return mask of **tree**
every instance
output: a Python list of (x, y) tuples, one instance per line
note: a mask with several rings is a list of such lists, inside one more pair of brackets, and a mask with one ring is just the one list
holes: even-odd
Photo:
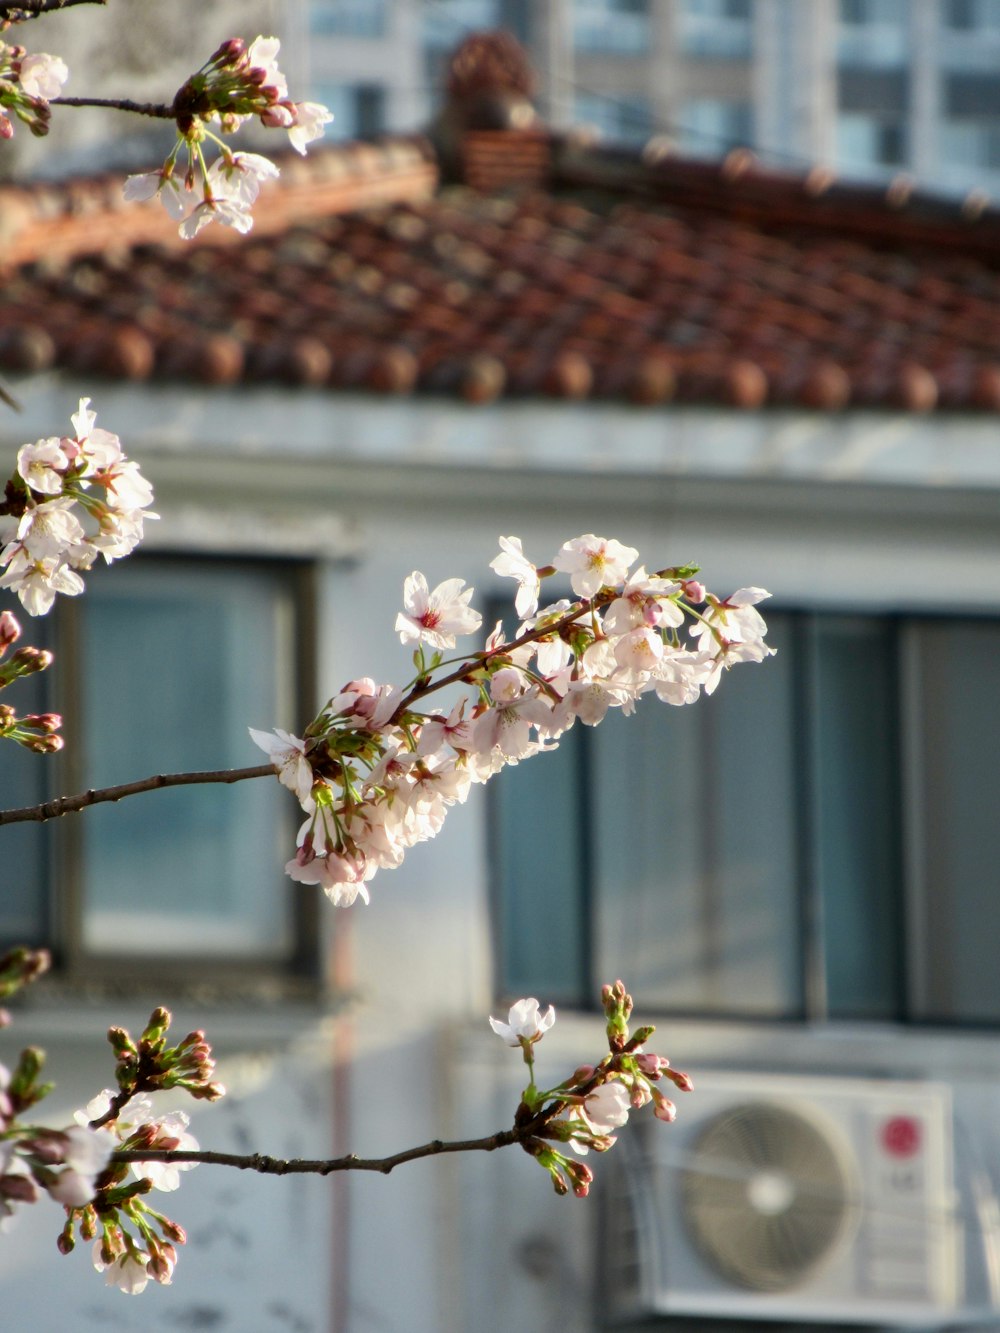
[[(481, 629), (471, 587), (456, 577), (431, 588), (418, 570), (406, 577), (395, 630), (412, 651), (412, 675), (402, 688), (357, 678), (333, 695), (299, 735), (250, 732), (270, 762), (249, 769), (163, 775), (0, 813), (0, 823), (51, 819), (161, 786), (253, 780), (274, 774), (297, 797), (305, 817), (286, 870), (294, 881), (320, 886), (338, 908), (365, 901), (377, 870), (398, 867), (408, 848), (439, 833), (449, 808), (506, 767), (551, 748), (575, 724), (597, 726), (611, 707), (630, 714), (643, 694), (680, 707), (713, 692), (729, 666), (769, 656), (756, 587), (720, 599), (706, 590), (694, 566), (668, 566), (649, 574), (632, 547), (589, 533), (565, 542), (546, 565), (532, 563), (517, 537), (502, 537), (492, 570), (516, 581), (516, 632), (497, 626), (479, 650), (455, 654), (457, 639)], [(386, 1173), (419, 1157), (519, 1145), (548, 1172), (558, 1194), (587, 1195), (594, 1174), (578, 1156), (611, 1148), (630, 1111), (648, 1105), (665, 1122), (675, 1114), (664, 1084), (688, 1091), (691, 1080), (645, 1049), (653, 1027), (628, 1027), (634, 1002), (618, 980), (602, 989), (608, 1052), (549, 1088), (534, 1084), (534, 1048), (554, 1022), (554, 1010), (527, 996), (490, 1025), (528, 1066), (528, 1079), (510, 1128), (475, 1140), (429, 1142), (385, 1158), (300, 1161), (202, 1151), (188, 1133), (186, 1116), (157, 1110), (155, 1095), (176, 1087), (209, 1102), (222, 1096), (205, 1034), (199, 1030), (170, 1045), (170, 1013), (158, 1007), (137, 1039), (118, 1026), (110, 1029), (117, 1087), (97, 1094), (69, 1128), (55, 1130), (35, 1124), (33, 1109), (46, 1095), (40, 1051), (26, 1050), (11, 1075), (0, 1068), (0, 1211), (8, 1215), (46, 1193), (66, 1209), (59, 1249), (70, 1251), (78, 1237), (94, 1243), (94, 1265), (127, 1293), (171, 1278), (183, 1229), (149, 1203), (151, 1190), (177, 1188), (180, 1171), (201, 1162), (275, 1174), (364, 1170)], [(94, 106), (170, 121), (176, 126), (175, 144), (158, 170), (130, 176), (124, 188), (128, 199), (159, 198), (187, 240), (214, 221), (246, 233), (259, 189), (277, 170), (267, 157), (230, 148), (229, 140), (249, 117), (286, 132), (302, 153), (330, 119), (324, 107), (290, 99), (273, 38), (225, 41), (167, 104), (59, 96), (67, 70), (60, 58), (0, 45), (0, 136), (13, 136), (16, 123), (44, 136), (54, 106)], [(72, 432), (23, 445), (0, 506), (0, 587), (16, 595), (30, 616), (46, 614), (58, 596), (80, 596), (92, 564), (126, 557), (142, 538), (153, 490), (84, 398), (72, 418)], [(21, 625), (9, 610), (0, 614), (0, 689), (53, 664), (51, 654), (20, 644)], [(43, 755), (61, 748), (60, 717), (0, 707), (0, 736)], [(0, 960), (0, 995), (11, 994), (46, 970), (46, 954), (19, 948)], [(9, 25), (91, 0), (36, 0), (0, 10)], [(574, 595), (540, 607), (543, 581), (560, 574)], [(448, 708), (426, 702), (447, 690)]]

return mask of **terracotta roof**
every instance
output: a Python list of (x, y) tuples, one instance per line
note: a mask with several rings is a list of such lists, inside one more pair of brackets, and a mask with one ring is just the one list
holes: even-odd
[(186, 245), (161, 209), (121, 203), (119, 178), (0, 189), (0, 370), (70, 369), (93, 378), (276, 382), (397, 394), (436, 393), (480, 403), (517, 395), (659, 403), (789, 405), (828, 410), (852, 406), (1000, 411), (1000, 213), (973, 199), (958, 204), (917, 195), (902, 181), (885, 190), (840, 186), (818, 173), (796, 178), (761, 171), (745, 153), (712, 165), (665, 155), (653, 143), (643, 151), (612, 150), (533, 128), (462, 131), (448, 154), (415, 137), (332, 147), (283, 164), (283, 180), (260, 197), (249, 238), (213, 226)]

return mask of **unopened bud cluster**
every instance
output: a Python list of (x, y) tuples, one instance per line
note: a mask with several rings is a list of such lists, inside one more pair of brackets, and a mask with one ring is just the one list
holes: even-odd
[[(336, 905), (368, 899), (367, 884), (379, 869), (399, 866), (408, 847), (437, 835), (449, 807), (465, 800), (473, 783), (484, 783), (508, 765), (557, 748), (559, 738), (578, 722), (595, 727), (613, 707), (632, 714), (641, 695), (652, 694), (669, 705), (686, 705), (715, 690), (724, 671), (736, 663), (761, 661), (773, 652), (764, 642), (766, 626), (755, 606), (768, 593), (748, 587), (722, 600), (706, 590), (688, 566), (648, 574), (635, 549), (589, 534), (565, 543), (547, 567), (529, 563), (517, 538), (500, 538), (502, 552), (490, 567), (518, 581), (515, 609), (522, 621), (511, 640), (498, 623), (482, 651), (444, 663), (442, 652), (479, 628), (482, 617), (469, 605), (474, 590), (455, 577), (432, 589), (417, 570), (406, 579), (396, 629), (403, 643), (416, 642), (415, 676), (404, 689), (363, 678), (346, 683), (299, 738), (282, 731), (250, 734), (270, 756), (281, 782), (295, 792), (307, 816), (286, 872), (299, 883), (320, 884)], [(422, 711), (416, 704), (435, 690), (458, 683), (473, 691), (447, 713)], [(541, 580), (558, 572), (568, 575), (576, 600), (562, 599), (538, 610)]]
[(161, 1007), (154, 1010), (146, 1027), (136, 1042), (124, 1027), (109, 1028), (108, 1037), (116, 1057), (116, 1077), (120, 1095), (130, 1096), (180, 1087), (197, 1099), (212, 1101), (221, 1098), (226, 1089), (212, 1080), (215, 1064), (204, 1031), (191, 1032), (174, 1046), (167, 1046), (167, 1034), (171, 1020), (170, 1012)]
[[(180, 235), (189, 240), (210, 222), (217, 221), (244, 234), (252, 228), (251, 209), (264, 182), (280, 175), (276, 164), (256, 153), (234, 152), (220, 136), (234, 133), (248, 118), (257, 117), (265, 127), (286, 129), (292, 146), (303, 155), (308, 144), (321, 136), (332, 117), (327, 108), (315, 103), (291, 101), (285, 77), (276, 64), (281, 43), (276, 38), (260, 36), (248, 46), (238, 37), (224, 42), (213, 55), (179, 90), (172, 105), (179, 137), (161, 168), (127, 178), (124, 193), (127, 200), (138, 201), (158, 198), (170, 215), (180, 221)], [(217, 147), (220, 154), (209, 164), (204, 153), (207, 144)], [(182, 150), (187, 160), (182, 166), (179, 161)]]
[[(583, 1064), (565, 1081), (547, 1090), (536, 1089), (533, 1077), (515, 1114), (515, 1129), (521, 1131), (521, 1146), (549, 1173), (556, 1193), (586, 1197), (594, 1178), (592, 1170), (552, 1144), (563, 1144), (578, 1157), (609, 1150), (617, 1141), (613, 1131), (625, 1126), (630, 1112), (651, 1103), (657, 1118), (672, 1122), (677, 1110), (659, 1086), (665, 1078), (679, 1091), (692, 1091), (691, 1077), (671, 1068), (669, 1060), (642, 1049), (656, 1029), (647, 1025), (630, 1034), (628, 1020), (634, 1003), (620, 980), (603, 988), (602, 999), (607, 1021), (609, 1052), (596, 1066)], [(511, 1007), (507, 1023), (490, 1017), (491, 1028), (511, 1046), (520, 1048), (533, 1076), (534, 1048), (555, 1021), (555, 1009), (550, 1005), (543, 1016), (537, 1000), (529, 996)]]
[[(52, 713), (18, 715), (12, 706), (0, 703), (0, 739), (10, 739), (37, 753), (52, 753), (62, 748), (63, 738), (57, 734), (62, 724), (60, 715)], [(28, 646), (20, 647), (8, 656), (8, 651), (21, 635), (21, 627), (11, 612), (0, 612), (0, 691), (21, 677), (33, 674), (50, 666), (53, 659), (51, 652)]]

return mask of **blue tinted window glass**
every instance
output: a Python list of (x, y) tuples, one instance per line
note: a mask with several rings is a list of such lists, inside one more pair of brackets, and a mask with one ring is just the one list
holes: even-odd
[[(105, 786), (163, 772), (250, 766), (262, 758), (247, 736), (247, 727), (293, 726), (289, 660), (294, 641), (292, 596), (279, 573), (258, 568), (138, 561), (92, 575), (80, 619), (80, 655), (85, 785)], [(82, 827), (83, 946), (94, 953), (284, 956), (290, 948), (288, 887), (281, 870), (289, 848), (288, 806), (272, 782), (260, 778), (229, 786), (191, 786), (152, 792), (87, 811)]]

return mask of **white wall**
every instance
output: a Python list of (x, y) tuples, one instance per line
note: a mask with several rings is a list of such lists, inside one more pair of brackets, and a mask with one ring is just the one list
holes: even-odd
[[(262, 551), (311, 550), (321, 563), (320, 687), (324, 697), (356, 674), (401, 682), (409, 661), (392, 630), (404, 575), (421, 568), (431, 583), (456, 574), (476, 584), (480, 596), (511, 593), (487, 568), (499, 534), (517, 534), (541, 563), (567, 538), (592, 530), (632, 543), (653, 566), (696, 559), (718, 591), (754, 582), (796, 602), (909, 607), (943, 603), (1000, 610), (1000, 472), (990, 431), (980, 419), (623, 410), (604, 406), (537, 405), (471, 409), (429, 400), (380, 400), (243, 389), (203, 396), (193, 390), (106, 388), (94, 394), (100, 424), (115, 431), (155, 483), (160, 513), (150, 544)], [(81, 1254), (61, 1261), (46, 1250), (58, 1227), (40, 1205), (0, 1247), (0, 1308), (30, 1310), (34, 1280), (65, 1282), (51, 1300), (53, 1333), (71, 1308), (97, 1328), (179, 1328), (197, 1305), (225, 1310), (224, 1328), (291, 1328), (341, 1333), (455, 1333), (592, 1326), (594, 1204), (555, 1198), (545, 1177), (523, 1154), (415, 1162), (393, 1174), (290, 1183), (199, 1168), (171, 1202), (198, 1242), (221, 1220), (221, 1235), (183, 1255), (174, 1286), (131, 1302), (102, 1288)], [(195, 1128), (205, 1147), (249, 1146), (277, 1154), (389, 1153), (432, 1137), (487, 1134), (509, 1123), (520, 1066), (485, 1026), (493, 1006), (484, 794), (480, 789), (450, 816), (441, 838), (412, 850), (403, 868), (374, 880), (371, 907), (326, 914), (339, 979), (353, 1000), (338, 1014), (187, 1014), (214, 1034), (244, 1090), (232, 1111), (199, 1112)], [(677, 1064), (913, 1075), (929, 1066), (957, 1088), (957, 1113), (999, 1182), (1000, 1145), (983, 1126), (983, 1107), (997, 1120), (999, 1062), (992, 1037), (936, 1037), (894, 1030), (669, 1023), (664, 1048)], [(103, 1058), (102, 1027), (112, 1020), (139, 1023), (145, 1013), (132, 1002), (125, 1012), (27, 1012), (9, 1037), (49, 1046), (68, 1109), (97, 1089), (86, 1076)], [(26, 414), (0, 420), (5, 450), (59, 428), (84, 389), (38, 380), (15, 386)], [(569, 1068), (600, 1053), (600, 1020), (564, 1016), (547, 1048)]]

